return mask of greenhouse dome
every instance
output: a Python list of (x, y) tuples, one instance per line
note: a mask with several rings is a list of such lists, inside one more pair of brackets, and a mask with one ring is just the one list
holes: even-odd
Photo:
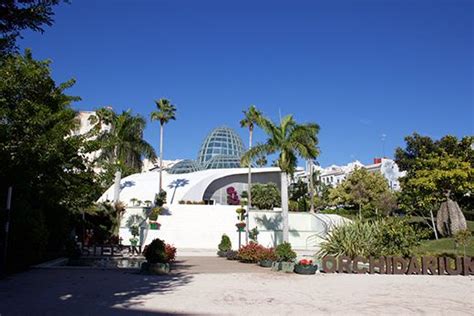
[(218, 155), (213, 157), (206, 163), (205, 168), (206, 169), (218, 169), (237, 168), (241, 168), (240, 157), (236, 156), (222, 155)]
[[(241, 138), (233, 129), (226, 127), (218, 127), (213, 130), (205, 139), (200, 148), (197, 161), (203, 165), (207, 166), (206, 162), (210, 161), (214, 156), (225, 156), (219, 159), (219, 164), (228, 164), (233, 159), (232, 167), (221, 167), (224, 168), (236, 168), (240, 167), (240, 158), (244, 152), (244, 146)], [(211, 168), (212, 170), (219, 167)]]
[(194, 172), (198, 171), (203, 170), (203, 166), (199, 163), (193, 160), (183, 160), (177, 163), (169, 169), (166, 171), (170, 174), (181, 174)]

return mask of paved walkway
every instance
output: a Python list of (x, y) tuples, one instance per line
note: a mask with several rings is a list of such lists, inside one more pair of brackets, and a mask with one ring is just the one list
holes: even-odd
[(147, 276), (128, 270), (69, 269), (35, 269), (0, 280), (0, 315), (193, 315), (311, 315), (320, 314), (343, 315), (366, 314), (370, 315), (397, 314), (472, 315), (474, 308), (474, 278), (459, 276), (446, 277), (434, 276), (322, 274), (311, 276), (277, 273), (249, 264), (243, 264), (216, 257), (179, 257), (176, 269), (169, 276)]

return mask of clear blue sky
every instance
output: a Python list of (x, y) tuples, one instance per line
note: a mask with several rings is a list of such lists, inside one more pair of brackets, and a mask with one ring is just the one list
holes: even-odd
[[(247, 132), (239, 127), (242, 110), (252, 103), (273, 119), (278, 119), (279, 108), (283, 115), (291, 113), (301, 122), (317, 122), (321, 127), (319, 138), (322, 153), (319, 160), (323, 166), (334, 163), (341, 164), (357, 159), (365, 163), (382, 154), (381, 134), (386, 134), (385, 155), (392, 156), (395, 148), (404, 144), (403, 137), (416, 131), (437, 138), (449, 133), (460, 137), (474, 134), (473, 74), (474, 70), (474, 1), (447, 0), (281, 1), (122, 1), (72, 0), (71, 5), (63, 4), (56, 8), (55, 24), (43, 34), (27, 32), (20, 46), (32, 48), (35, 58), (51, 58), (54, 77), (58, 83), (74, 77), (78, 82), (68, 93), (83, 98), (73, 106), (81, 110), (89, 110), (111, 104), (118, 111), (130, 109), (147, 117), (154, 108), (153, 100), (162, 97), (170, 98), (178, 109), (178, 120), (168, 125), (165, 131), (165, 158), (195, 158), (201, 141), (214, 126), (225, 125), (235, 128), (247, 143)], [(147, 126), (145, 136), (156, 148), (158, 143), (158, 126), (156, 122)], [(257, 139), (263, 140), (263, 134), (257, 133)]]

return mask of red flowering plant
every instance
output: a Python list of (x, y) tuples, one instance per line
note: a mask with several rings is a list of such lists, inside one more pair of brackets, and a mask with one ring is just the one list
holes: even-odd
[(238, 254), (239, 260), (246, 263), (256, 263), (261, 260), (261, 257), (266, 248), (263, 246), (253, 242), (248, 243), (250, 244), (244, 246), (239, 249)]
[(169, 244), (165, 244), (165, 253), (167, 261), (168, 262), (173, 262), (175, 260), (176, 254), (176, 247), (173, 246)]
[(311, 260), (306, 259), (302, 259), (297, 263), (300, 265), (305, 266), (309, 266), (313, 265), (313, 261)]

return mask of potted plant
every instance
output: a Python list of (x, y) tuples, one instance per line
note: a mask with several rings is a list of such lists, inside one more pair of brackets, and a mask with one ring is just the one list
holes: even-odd
[(254, 242), (250, 242), (250, 243), (246, 245), (241, 247), (238, 252), (238, 256), (240, 261), (244, 263), (257, 263), (260, 261), (262, 253), (263, 252), (265, 248), (262, 246)]
[(153, 230), (159, 229), (159, 224), (157, 221), (159, 215), (161, 211), (161, 207), (154, 207), (151, 211), (148, 217), (149, 221), (150, 229)]
[(133, 236), (133, 237), (129, 239), (131, 246), (136, 247), (138, 245), (139, 239), (135, 236)]
[(294, 261), (297, 256), (295, 252), (291, 249), (291, 244), (287, 242), (284, 242), (276, 247), (275, 251), (277, 258), (277, 262), (272, 263), (272, 270), (276, 271), (280, 271), (288, 273), (292, 273), (294, 270)]
[(237, 227), (239, 231), (243, 231), (246, 226), (246, 223), (244, 222), (239, 222), (236, 224), (236, 228)]
[(129, 239), (131, 246), (135, 247), (138, 245), (139, 239), (137, 238), (139, 235), (139, 229), (138, 225), (130, 225), (129, 230), (132, 236), (133, 237)]
[(277, 259), (277, 257), (274, 249), (272, 248), (266, 248), (262, 250), (260, 257), (259, 265), (262, 267), (272, 267), (273, 261), (274, 263)]
[(299, 263), (295, 265), (294, 272), (299, 274), (310, 275), (315, 274), (317, 270), (317, 265), (313, 264), (313, 261), (308, 259), (302, 259), (298, 262)]
[(137, 198), (131, 198), (130, 201), (132, 205), (132, 206), (136, 206), (136, 204), (138, 200)]
[(227, 250), (226, 256), (228, 260), (239, 260), (238, 252), (233, 250), (229, 250), (228, 252)]
[(162, 274), (168, 274), (170, 270), (170, 262), (174, 260), (176, 248), (166, 244), (163, 240), (157, 238), (153, 240), (150, 244), (145, 247), (143, 254), (147, 261), (142, 263), (141, 268), (141, 273)]
[(221, 238), (221, 241), (219, 245), (218, 244), (218, 249), (219, 249), (217, 253), (219, 257), (226, 257), (228, 250), (229, 252), (232, 248), (232, 244), (230, 238), (225, 234), (223, 234)]

